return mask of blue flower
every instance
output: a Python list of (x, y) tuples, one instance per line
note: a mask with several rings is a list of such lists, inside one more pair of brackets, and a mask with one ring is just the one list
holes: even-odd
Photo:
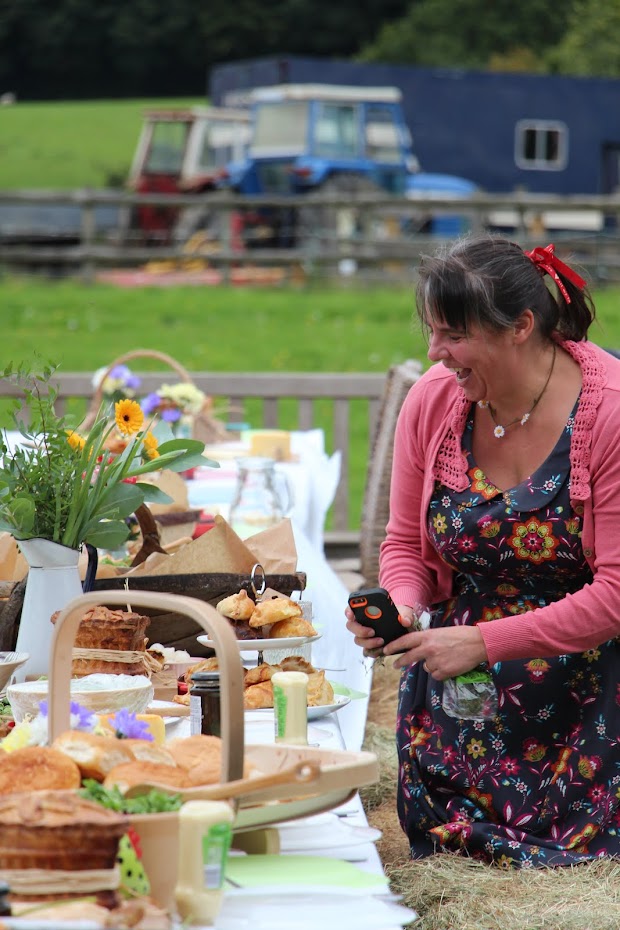
[(144, 414), (147, 416), (155, 412), (159, 407), (162, 398), (155, 392), (150, 392), (141, 402), (141, 406)]
[(111, 718), (111, 724), (115, 731), (116, 737), (120, 739), (126, 738), (143, 739), (153, 742), (153, 736), (146, 721), (140, 721), (136, 719), (136, 714), (128, 711), (126, 708), (123, 708)]
[[(93, 731), (95, 724), (95, 717), (92, 712), (75, 701), (70, 701), (70, 725), (71, 729), (87, 731)], [(39, 702), (39, 714), (45, 718), (48, 714), (48, 703), (46, 699)]]
[(164, 421), (170, 422), (174, 422), (178, 421), (181, 417), (181, 410), (174, 408), (164, 408), (161, 413), (161, 416)]

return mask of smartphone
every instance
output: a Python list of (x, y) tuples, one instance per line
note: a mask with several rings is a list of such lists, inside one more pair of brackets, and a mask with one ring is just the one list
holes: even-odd
[(412, 630), (409, 626), (402, 626), (399, 613), (387, 590), (383, 588), (377, 587), (364, 589), (354, 592), (349, 595), (348, 601), (356, 620), (362, 625), (369, 627), (384, 640), (384, 646)]

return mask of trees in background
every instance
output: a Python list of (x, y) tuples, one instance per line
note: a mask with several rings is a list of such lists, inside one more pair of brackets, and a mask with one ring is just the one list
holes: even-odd
[(519, 0), (377, 0), (271, 0), (267, 3), (256, 0), (173, 0), (131, 0), (122, 4), (117, 0), (0, 0), (0, 93), (12, 91), (22, 99), (70, 99), (125, 96), (199, 95), (206, 91), (208, 71), (213, 64), (271, 55), (303, 54), (431, 66), (620, 75), (620, 0)]

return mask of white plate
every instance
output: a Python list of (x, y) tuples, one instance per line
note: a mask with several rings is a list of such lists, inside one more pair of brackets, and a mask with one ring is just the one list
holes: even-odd
[[(335, 695), (335, 702), (327, 705), (312, 706), (307, 708), (307, 719), (311, 721), (324, 717), (331, 713), (340, 709), (350, 703), (351, 697), (344, 695)], [(261, 715), (262, 714), (273, 714), (273, 708), (256, 708), (254, 709), (246, 710), (246, 713)]]
[(302, 852), (306, 851), (340, 849), (375, 842), (382, 836), (381, 831), (367, 826), (357, 826), (345, 823), (334, 814), (320, 815), (316, 818), (305, 818), (299, 821), (279, 826), (280, 836), (280, 849), (282, 853)]
[[(286, 649), (313, 642), (321, 637), (320, 633), (314, 636), (284, 637), (279, 638), (244, 640), (237, 640), (238, 645), (241, 652), (251, 652)], [(215, 647), (214, 643), (207, 635), (198, 635), (197, 639), (199, 643), (211, 648)]]
[(350, 703), (351, 699), (349, 696), (343, 695), (335, 695), (335, 701), (333, 704), (308, 707), (308, 720), (316, 720), (340, 709)]

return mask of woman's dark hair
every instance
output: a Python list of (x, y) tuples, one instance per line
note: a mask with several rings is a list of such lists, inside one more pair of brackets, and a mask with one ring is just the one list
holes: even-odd
[[(563, 338), (578, 341), (585, 339), (596, 312), (587, 288), (582, 289), (559, 272), (559, 276), (571, 302), (568, 302), (549, 276), (543, 276), (540, 270), (518, 245), (502, 237), (489, 234), (464, 238), (451, 245), (434, 257), (424, 257), (421, 263), (416, 293), (417, 312), (424, 328), (430, 319), (439, 319), (451, 328), (467, 331), (473, 324), (499, 332), (510, 327), (528, 307), (534, 315), (540, 335), (549, 339), (555, 332)], [(551, 283), (557, 294), (552, 293), (545, 280)]]

